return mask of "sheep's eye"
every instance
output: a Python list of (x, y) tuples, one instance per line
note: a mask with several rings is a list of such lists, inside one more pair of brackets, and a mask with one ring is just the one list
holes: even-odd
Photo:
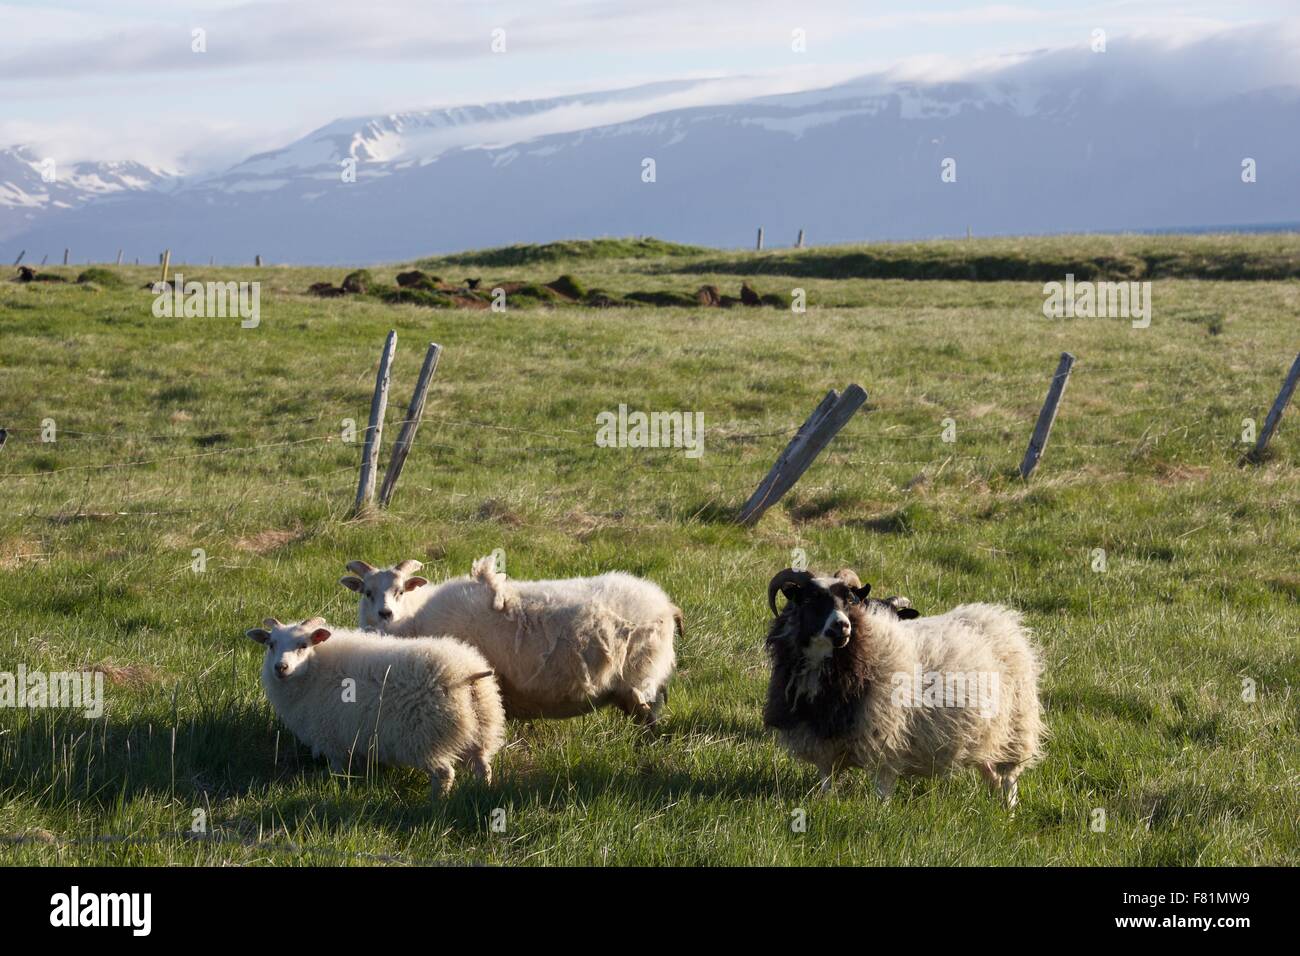
[(305, 650), (308, 645), (304, 642), (300, 642), (296, 647), (300, 650)]

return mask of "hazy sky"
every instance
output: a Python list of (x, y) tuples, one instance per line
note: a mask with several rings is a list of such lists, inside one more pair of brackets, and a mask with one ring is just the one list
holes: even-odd
[[(0, 146), (27, 142), (67, 160), (124, 157), (194, 172), (279, 146), (338, 117), (612, 88), (671, 78), (754, 75), (756, 93), (821, 86), (861, 73), (892, 67), (916, 77), (959, 75), (970, 66), (1045, 48), (1087, 47), (1093, 29), (1106, 29), (1109, 43), (1141, 35), (1179, 43), (1237, 27), (1296, 17), (1297, 0), (1081, 2), (988, 3), (935, 0), (881, 3), (859, 0), (536, 0), (513, 3), (423, 0), (205, 0), (0, 0)], [(206, 53), (192, 52), (193, 30), (206, 30)], [(806, 31), (806, 53), (792, 51), (792, 30)], [(505, 30), (506, 53), (491, 52), (495, 29)]]

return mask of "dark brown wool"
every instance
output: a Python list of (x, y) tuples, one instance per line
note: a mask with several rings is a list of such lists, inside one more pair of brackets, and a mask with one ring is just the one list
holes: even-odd
[(765, 726), (776, 729), (789, 729), (806, 724), (813, 734), (823, 739), (839, 737), (848, 733), (861, 710), (871, 686), (873, 673), (866, 613), (862, 605), (851, 605), (843, 608), (851, 623), (850, 639), (845, 647), (834, 649), (831, 656), (822, 662), (818, 678), (819, 690), (813, 700), (802, 694), (795, 700), (792, 688), (798, 686), (806, 663), (807, 644), (798, 635), (792, 606), (788, 606), (772, 623), (766, 642), (766, 648), (772, 664), (772, 670), (764, 713)]

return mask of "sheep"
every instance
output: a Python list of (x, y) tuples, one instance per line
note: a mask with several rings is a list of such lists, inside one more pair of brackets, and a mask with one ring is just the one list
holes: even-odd
[[(775, 730), (791, 755), (817, 765), (823, 792), (830, 791), (836, 770), (855, 766), (873, 771), (879, 796), (887, 800), (899, 775), (937, 775), (962, 767), (977, 767), (1010, 810), (1018, 803), (1018, 776), (1041, 758), (1042, 725), (1037, 685), (1040, 672), (1039, 658), (1017, 610), (990, 604), (965, 604), (939, 615), (900, 620), (890, 608), (864, 603), (867, 587), (854, 589), (845, 579), (786, 569), (770, 580), (767, 600), (775, 618), (765, 641), (772, 668), (764, 714), (764, 725)], [(787, 605), (778, 613), (776, 593), (785, 594)]]
[(683, 633), (682, 613), (657, 584), (620, 572), (564, 580), (508, 581), (491, 556), (474, 561), (470, 576), (456, 577), (436, 585), (415, 574), (423, 565), (410, 559), (386, 569), (378, 569), (360, 560), (346, 565), (355, 575), (343, 577), (339, 583), (360, 594), (359, 625), (397, 635), (450, 634), (476, 647), (496, 670), (508, 718), (567, 718), (613, 704), (638, 723), (652, 725), (659, 721), (667, 701), (667, 684), (675, 668), (674, 635)]
[[(913, 608), (910, 601), (907, 597), (899, 595), (881, 599), (871, 598), (866, 599), (869, 606), (889, 609), (900, 619), (913, 619), (920, 616), (920, 612)], [(855, 572), (848, 568), (841, 568), (833, 576), (843, 581), (864, 599), (871, 588), (870, 583), (864, 586)]]
[(354, 755), (374, 752), (378, 762), (428, 771), (434, 796), (449, 794), (455, 778), (455, 763), (465, 761), (478, 779), (491, 783), (491, 760), (503, 743), (505, 719), (498, 686), (490, 666), (474, 648), (446, 636), (405, 640), (332, 627), (318, 616), (297, 624), (284, 624), (271, 617), (245, 635), (267, 648), (260, 677), (267, 697), (279, 717), (315, 757), (325, 756), (334, 772), (346, 772)]

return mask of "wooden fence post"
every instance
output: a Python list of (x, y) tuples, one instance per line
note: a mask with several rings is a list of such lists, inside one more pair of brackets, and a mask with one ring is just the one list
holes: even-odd
[(63, 259), (63, 265), (66, 266), (69, 264), (70, 253), (70, 249), (65, 248)]
[(1027, 480), (1035, 469), (1046, 447), (1066, 384), (1075, 360), (1074, 355), (1063, 351), (1055, 374), (1052, 380), (1043, 406), (1038, 417), (1032, 437), (1019, 470), (1022, 479)]
[(15, 267), (21, 264), (21, 262), (25, 255), (25, 249), (20, 252), (14, 263)]
[(379, 507), (386, 508), (390, 500), (413, 442), (423, 414), (427, 393), (438, 364), (441, 348), (437, 343), (430, 343), (400, 432), (392, 453), (379, 493)]
[(1259, 434), (1254, 448), (1248, 453), (1247, 458), (1253, 462), (1261, 461), (1267, 446), (1277, 428), (1284, 410), (1300, 382), (1300, 355), (1298, 353), (1268, 414), (1263, 428)]
[(816, 458), (867, 399), (867, 394), (858, 384), (852, 384), (841, 394), (831, 390), (804, 423), (738, 514), (737, 522), (751, 527), (791, 489)]
[(392, 330), (387, 336), (379, 365), (363, 450), (360, 478), (353, 510), (354, 515), (360, 514), (367, 509), (373, 499), (384, 420), (390, 382), (390, 369), (396, 346), (396, 331)]
[(763, 248), (764, 229), (760, 226), (757, 231), (757, 240), (756, 249), (760, 252)]
[(122, 248), (117, 251), (116, 265), (120, 267), (122, 264), (123, 252)]
[(260, 267), (263, 265), (262, 256), (259, 254), (255, 256), (255, 266)]
[(164, 251), (161, 258), (161, 263), (162, 267), (161, 272), (161, 280), (164, 285), (167, 283), (170, 264), (170, 249)]
[(804, 248), (804, 240), (805, 232), (803, 228), (799, 228), (798, 235), (796, 244), (796, 248)]

